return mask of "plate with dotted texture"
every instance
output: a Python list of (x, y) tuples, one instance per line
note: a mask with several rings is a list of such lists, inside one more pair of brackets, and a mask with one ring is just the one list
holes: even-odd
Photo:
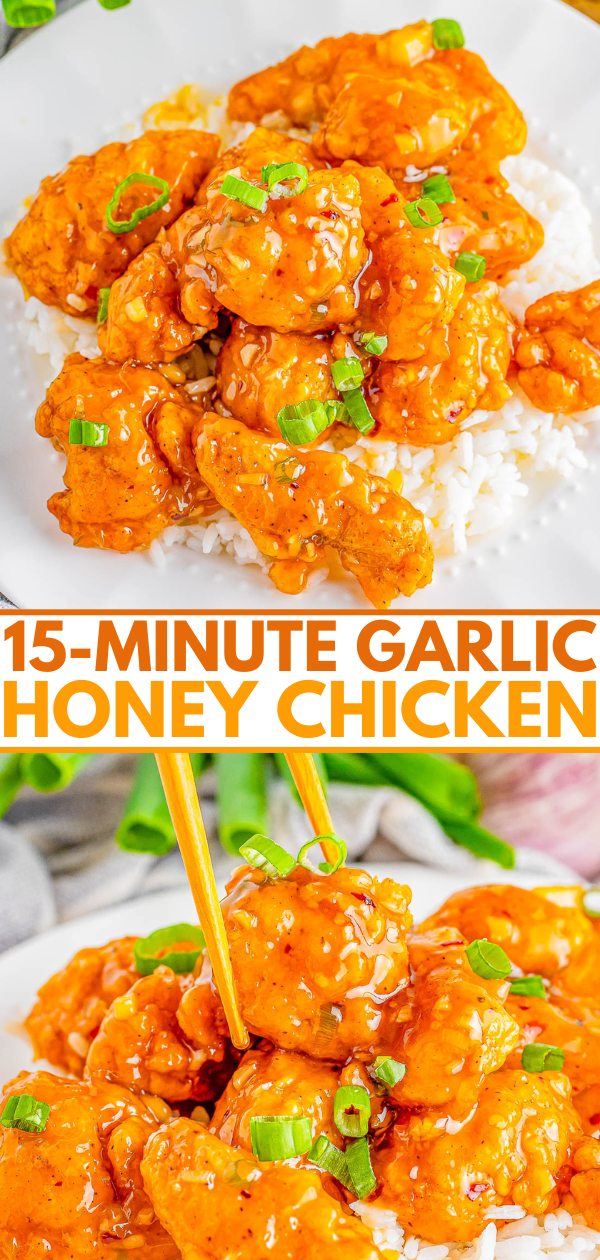
[[(384, 0), (314, 0), (298, 5), (286, 0), (229, 0), (219, 5), (203, 0), (133, 0), (127, 8), (107, 12), (94, 0), (87, 0), (17, 46), (0, 64), (0, 116), (6, 121), (0, 141), (0, 222), (13, 220), (16, 206), (74, 154), (93, 151), (154, 102), (190, 80), (219, 90), (304, 43), (351, 30), (383, 31), (425, 17), (453, 14), (464, 26), (469, 47), (480, 52), (523, 109), (530, 125), (531, 151), (575, 179), (600, 223), (600, 151), (596, 140), (600, 108), (600, 27), (557, 0)], [(46, 499), (59, 485), (57, 458), (34, 432), (34, 414), (42, 394), (37, 359), (16, 329), (23, 303), (13, 278), (0, 277), (0, 589), (19, 606), (53, 608), (277, 608), (291, 605), (255, 566), (241, 567), (226, 555), (202, 557), (192, 566), (175, 557), (159, 570), (141, 553), (124, 555), (75, 548), (46, 510)], [(588, 447), (589, 468), (569, 483), (542, 477), (514, 522), (458, 557), (438, 559), (433, 584), (412, 598), (411, 607), (585, 607), (598, 602), (600, 567), (600, 498), (592, 434)], [(349, 580), (329, 581), (293, 601), (296, 608), (366, 607), (357, 583)]]

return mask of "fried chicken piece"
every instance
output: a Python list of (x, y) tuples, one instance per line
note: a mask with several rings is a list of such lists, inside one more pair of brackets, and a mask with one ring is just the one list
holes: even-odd
[(312, 1121), (313, 1141), (321, 1133), (325, 1133), (331, 1142), (341, 1146), (339, 1132), (333, 1120), (333, 1098), (336, 1090), (342, 1082), (340, 1075), (342, 1070), (338, 1064), (310, 1058), (306, 1055), (271, 1047), (267, 1042), (267, 1047), (249, 1051), (244, 1056), (217, 1104), (210, 1126), (210, 1131), (227, 1144), (252, 1152), (250, 1118), (254, 1116), (306, 1116)]
[(311, 400), (336, 399), (338, 394), (331, 376), (331, 366), (334, 360), (329, 339), (322, 335), (311, 336), (297, 333), (279, 333), (267, 328), (256, 327), (236, 318), (217, 361), (216, 372), (217, 392), (229, 412), (250, 428), (261, 429), (279, 439), (281, 435), (276, 417), (279, 411), (288, 404)]
[[(450, 164), (449, 178), (456, 201), (441, 204), (444, 220), (439, 230), (438, 243), (442, 252), (454, 263), (460, 252), (472, 252), (484, 257), (486, 262), (485, 279), (500, 282), (511, 269), (517, 268), (534, 257), (544, 244), (544, 231), (542, 225), (508, 192), (508, 182), (497, 169), (478, 171), (471, 177), (455, 176)], [(415, 184), (398, 184), (406, 200), (415, 199)]]
[(506, 378), (512, 355), (512, 339), (514, 325), (498, 294), (498, 287), (492, 280), (468, 284), (450, 322), (444, 325), (435, 341), (435, 348), (421, 358), (407, 362), (381, 362), (368, 384), (366, 392), (372, 414), (379, 421), (381, 436), (397, 441), (425, 446), (447, 442), (455, 435), (461, 424), (476, 408), (491, 411), (500, 409), (511, 395)]
[(25, 1021), (36, 1059), (45, 1059), (55, 1067), (81, 1077), (90, 1043), (96, 1035), (109, 1007), (115, 999), (124, 995), (139, 978), (132, 951), (137, 937), (127, 937), (109, 942), (106, 946), (85, 948), (77, 952), (65, 968), (53, 975), (40, 989), (35, 1004)]
[(578, 1118), (570, 1100), (570, 1086), (566, 1076), (551, 1071), (538, 1074), (503, 1069), (485, 1077), (473, 1114), (463, 1124), (455, 1124), (442, 1112), (431, 1111), (407, 1117), (384, 1134), (381, 1147), (372, 1154), (373, 1169), (383, 1189), (376, 1206), (391, 1208), (398, 1213), (398, 1224), (410, 1232), (437, 1244), (451, 1239), (465, 1243), (480, 1234), (485, 1225), (487, 1208), (513, 1202), (536, 1216), (559, 1206), (558, 1178), (582, 1138)]
[[(44, 1132), (35, 1134), (0, 1126), (0, 1257), (4, 1260), (44, 1260), (50, 1251), (53, 1260), (110, 1260), (121, 1251), (133, 1260), (178, 1260), (178, 1249), (157, 1218), (141, 1179), (140, 1164), (145, 1144), (158, 1127), (155, 1115), (139, 1097), (113, 1085), (90, 1085), (40, 1072), (20, 1075), (4, 1089), (0, 1104), (0, 1113), (10, 1097), (26, 1093), (51, 1106)], [(163, 1103), (164, 1118), (170, 1116), (170, 1109)]]
[(600, 1011), (589, 1008), (584, 999), (570, 998), (550, 990), (549, 1001), (539, 997), (514, 995), (507, 999), (507, 1009), (520, 1028), (520, 1037), (516, 1047), (506, 1066), (516, 1067), (520, 1065), (521, 1052), (524, 1046), (538, 1041), (543, 1044), (557, 1046), (564, 1050), (564, 1072), (568, 1075), (573, 1089), (579, 1091), (600, 1082)]
[(223, 1008), (212, 981), (210, 965), (206, 959), (203, 970), (195, 982), (192, 974), (175, 974), (168, 966), (160, 966), (150, 975), (139, 978), (126, 995), (117, 999), (110, 1008), (91, 1047), (85, 1066), (85, 1079), (91, 1081), (106, 1080), (126, 1087), (137, 1093), (145, 1091), (172, 1102), (193, 1098), (199, 1101), (212, 1100), (219, 1096), (233, 1070), (238, 1057), (231, 1047)]
[(378, 608), (386, 608), (400, 594), (409, 595), (431, 581), (432, 556), (421, 513), (394, 492), (386, 480), (366, 473), (341, 454), (294, 447), (258, 436), (239, 422), (208, 414), (197, 439), (196, 458), (199, 472), (217, 500), (245, 526), (259, 549), (274, 562), (269, 573), (276, 586), (290, 595), (304, 588), (311, 567), (322, 557), (325, 543), (335, 548), (345, 569), (355, 574), (367, 598)]
[[(157, 235), (160, 229), (173, 223), (194, 200), (199, 187), (216, 159), (220, 143), (218, 136), (193, 129), (148, 131), (129, 143), (110, 143), (91, 155), (74, 158), (59, 174), (45, 178), (25, 217), (17, 225), (5, 243), (7, 262), (28, 292), (47, 305), (55, 305), (68, 314), (96, 315), (99, 289), (111, 286), (133, 260)], [(116, 234), (107, 227), (105, 212), (117, 186), (133, 172), (155, 175), (167, 181), (170, 192), (168, 203), (159, 211), (142, 220), (132, 231)], [(113, 216), (124, 221), (130, 219), (135, 209), (149, 204), (158, 198), (159, 189), (137, 182), (125, 191)]]
[(356, 329), (387, 335), (388, 343), (383, 358), (387, 360), (415, 360), (429, 352), (433, 353), (440, 340), (439, 362), (444, 358), (444, 328), (455, 312), (465, 287), (464, 277), (454, 269), (437, 244), (440, 229), (422, 230), (412, 227), (404, 215), (401, 199), (390, 176), (376, 168), (359, 166), (352, 161), (341, 168), (354, 174), (361, 188), (361, 215), (371, 260), (359, 280), (359, 305), (355, 321)]
[(519, 339), (516, 354), (519, 384), (531, 402), (542, 411), (569, 414), (600, 405), (600, 279), (576, 290), (551, 293), (531, 305), (525, 312), (525, 327)]
[[(360, 191), (354, 175), (320, 168), (307, 144), (260, 129), (243, 144), (223, 155), (197, 206), (181, 217), (176, 224), (133, 264), (111, 292), (107, 322), (100, 331), (100, 344), (106, 356), (120, 360), (133, 355), (145, 362), (168, 361), (187, 350), (204, 330), (216, 326), (218, 308), (222, 305), (250, 323), (268, 326), (278, 331), (318, 332), (353, 318), (355, 305), (354, 283), (366, 259), (360, 215)], [(224, 175), (228, 173), (261, 187), (262, 165), (299, 160), (308, 170), (308, 187), (296, 197), (270, 194), (264, 211), (256, 210), (221, 192)]]
[(475, 939), (485, 938), (498, 944), (505, 950), (512, 963), (525, 972), (555, 977), (595, 944), (595, 934), (590, 921), (574, 902), (569, 889), (540, 889), (529, 890), (509, 885), (489, 885), (464, 890), (450, 896), (439, 910), (421, 924), (420, 931), (447, 925), (457, 928), (469, 942)]
[[(74, 354), (67, 357), (62, 372), (49, 388), (36, 416), (36, 432), (52, 439), (53, 445), (68, 457), (64, 480), (67, 489), (53, 495), (47, 505), (65, 533), (70, 534), (77, 546), (108, 548), (121, 552), (146, 548), (166, 525), (193, 514), (199, 516), (216, 507), (197, 472), (190, 445), (190, 433), (203, 414), (184, 391), (170, 385), (161, 373), (134, 362), (118, 365)], [(75, 417), (108, 426), (107, 446), (69, 445), (70, 421)]]
[(579, 1116), (584, 1133), (600, 1139), (600, 1081), (597, 1074), (595, 1083), (578, 1091), (573, 1098), (573, 1104)]
[(260, 1163), (226, 1144), (190, 1120), (179, 1119), (148, 1141), (142, 1165), (144, 1184), (161, 1222), (172, 1234), (185, 1260), (225, 1260), (232, 1256), (244, 1256), (245, 1260), (270, 1260), (275, 1253), (279, 1260), (313, 1260), (333, 1252), (338, 1260), (384, 1260), (381, 1251), (372, 1243), (370, 1231), (323, 1189), (318, 1173), (283, 1163)]
[(482, 155), (497, 162), (509, 154), (521, 152), (527, 135), (523, 116), (506, 90), (495, 80), (480, 57), (464, 49), (434, 50), (430, 23), (422, 21), (379, 36), (350, 34), (320, 41), (314, 48), (302, 47), (284, 61), (248, 77), (230, 90), (228, 110), (230, 118), (258, 122), (266, 115), (280, 111), (295, 125), (308, 127), (323, 123), (315, 145), (327, 156), (337, 158), (355, 156), (364, 163), (388, 164), (393, 170), (411, 163), (423, 167), (436, 156), (460, 146), (463, 169), (480, 164)]
[(571, 1210), (582, 1212), (588, 1225), (595, 1230), (600, 1229), (600, 1142), (588, 1137), (575, 1152), (573, 1160), (575, 1175), (571, 1178), (569, 1186), (569, 1199), (565, 1200), (565, 1205)]
[(473, 1105), (483, 1078), (501, 1067), (519, 1040), (519, 1026), (504, 1007), (510, 984), (505, 981), (484, 981), (472, 971), (460, 939), (448, 944), (447, 933), (441, 928), (437, 933), (413, 934), (409, 939), (409, 957), (416, 976), (408, 996), (401, 995), (405, 1005), (391, 1054), (406, 1065), (406, 1073), (391, 1092), (392, 1100), (404, 1107), (434, 1107), (453, 1104), (453, 1113), (465, 1114)]
[(405, 932), (410, 923), (409, 890), (389, 879), (379, 881), (363, 871), (343, 868), (324, 879), (297, 866), (288, 877), (273, 882), (252, 868), (240, 867), (231, 878), (222, 906), (243, 1020), (251, 1032), (267, 1038), (284, 1049), (299, 1051), (320, 1059), (342, 1062), (352, 1055), (363, 1060), (378, 1051), (388, 999), (409, 984)]

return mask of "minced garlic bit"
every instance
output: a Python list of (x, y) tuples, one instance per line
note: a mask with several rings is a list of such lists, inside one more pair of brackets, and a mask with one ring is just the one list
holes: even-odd
[(147, 311), (143, 300), (140, 296), (127, 303), (125, 307), (125, 311), (129, 319), (133, 322), (141, 322), (147, 318)]

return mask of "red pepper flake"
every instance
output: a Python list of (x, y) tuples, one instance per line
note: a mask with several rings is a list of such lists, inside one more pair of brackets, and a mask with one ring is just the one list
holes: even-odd
[(600, 1124), (600, 1112), (598, 1112), (593, 1114), (590, 1118), (590, 1123), (594, 1125), (594, 1126)]
[(467, 1192), (467, 1198), (472, 1201), (474, 1201), (483, 1193), (490, 1188), (490, 1183), (472, 1183)]
[(251, 1199), (251, 1192), (245, 1189), (241, 1189), (240, 1194), (241, 1196), (247, 1199)]
[(291, 946), (288, 942), (284, 947), (284, 954), (288, 955), (291, 951)]
[(330, 220), (336, 221), (339, 217), (338, 211), (333, 210), (322, 210), (322, 216)]
[(381, 207), (385, 207), (391, 204), (399, 202), (399, 198), (397, 193), (393, 193), (380, 203)]
[(353, 893), (352, 895), (357, 899), (362, 902), (372, 907), (375, 904), (373, 900), (364, 893)]

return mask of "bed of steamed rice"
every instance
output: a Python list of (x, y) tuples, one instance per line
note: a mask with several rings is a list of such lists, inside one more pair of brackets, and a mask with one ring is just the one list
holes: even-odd
[(373, 1240), (390, 1258), (403, 1257), (407, 1260), (507, 1260), (528, 1260), (535, 1255), (541, 1260), (552, 1257), (558, 1260), (575, 1260), (585, 1256), (585, 1260), (596, 1260), (600, 1253), (600, 1232), (588, 1228), (582, 1215), (573, 1217), (563, 1208), (539, 1218), (526, 1214), (524, 1209), (515, 1205), (488, 1209), (486, 1216), (489, 1221), (480, 1236), (471, 1244), (456, 1245), (452, 1243), (435, 1245), (425, 1242), (414, 1236), (405, 1236), (404, 1230), (398, 1226), (395, 1213), (367, 1203), (356, 1202), (351, 1206), (373, 1233)]
[[(464, 553), (470, 543), (506, 525), (541, 473), (569, 479), (589, 465), (585, 449), (591, 424), (600, 417), (600, 408), (570, 417), (539, 412), (518, 388), (501, 410), (494, 412), (474, 411), (451, 442), (437, 447), (421, 448), (364, 436), (344, 452), (361, 466), (384, 477), (394, 468), (403, 474), (403, 495), (423, 512), (436, 555)], [(504, 303), (520, 319), (527, 305), (554, 289), (579, 287), (600, 276), (600, 262), (595, 254), (591, 218), (577, 186), (569, 178), (538, 159), (523, 155), (507, 159), (502, 166), (514, 196), (543, 223), (546, 243), (533, 260), (509, 274), (501, 290)], [(149, 557), (159, 567), (166, 565), (174, 546), (179, 556), (197, 561), (198, 555), (225, 551), (239, 564), (254, 564), (266, 571), (270, 565), (256, 548), (246, 529), (224, 510), (196, 524), (169, 526), (150, 546)], [(98, 354), (95, 327), (50, 308), (31, 298), (26, 305), (21, 326), (30, 345), (48, 360), (47, 383), (59, 372), (66, 354), (76, 350), (90, 358)], [(221, 132), (225, 146), (240, 141), (252, 128), (248, 125), (230, 127), (225, 123), (222, 104), (210, 103), (191, 124)], [(326, 578), (326, 568), (314, 571), (311, 586)], [(141, 128), (127, 128), (126, 140)]]

